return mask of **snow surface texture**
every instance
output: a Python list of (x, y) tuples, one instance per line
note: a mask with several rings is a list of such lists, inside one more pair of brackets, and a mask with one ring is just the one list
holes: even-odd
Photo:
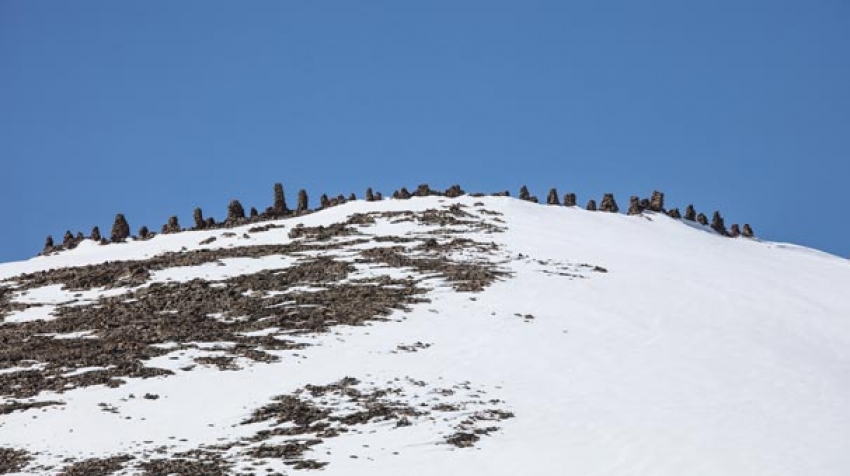
[[(73, 463), (115, 457), (114, 474), (168, 474), (158, 460), (209, 461), (208, 474), (294, 474), (318, 471), (328, 475), (425, 474), (642, 475), (850, 475), (850, 263), (844, 259), (793, 245), (721, 237), (710, 230), (656, 214), (628, 216), (528, 203), (508, 197), (435, 197), (348, 203), (315, 214), (273, 221), (283, 226), (252, 234), (244, 228), (163, 234), (149, 241), (99, 246), (87, 240), (74, 250), (0, 266), (0, 279), (11, 307), (0, 328), (62, 322), (61, 308), (103, 309), (101, 299), (138, 299), (142, 289), (205, 280), (213, 289), (243, 275), (289, 269), (322, 256), (352, 266), (342, 279), (292, 284), (289, 289), (248, 292), (294, 313), (309, 293), (387, 277), (395, 287), (415, 286), (423, 292), (382, 318), (306, 332), (256, 324), (250, 335), (288, 341), (291, 347), (264, 349), (275, 358), (265, 361), (229, 354), (234, 342), (160, 342), (143, 366), (172, 374), (122, 377), (116, 385), (82, 384), (21, 396), (10, 386), (0, 398), (0, 460), (19, 458), (8, 474), (59, 474)], [(74, 290), (53, 284), (23, 289), (18, 275), (65, 267), (147, 259), (171, 252), (299, 243), (289, 235), (299, 222), (307, 228), (345, 222), (357, 213), (376, 216), (375, 222), (353, 227), (359, 234), (329, 238), (334, 247), (255, 257), (228, 257), (200, 264), (157, 269), (129, 284)], [(411, 258), (428, 254), (415, 246), (433, 237), (440, 245), (461, 237), (496, 247), (467, 246), (439, 253), (455, 262), (491, 263), (499, 279), (476, 290), (462, 291), (440, 272), (364, 261), (370, 250), (401, 246)], [(480, 226), (404, 220), (402, 212), (445, 211), (459, 204), (465, 219)], [(44, 370), (48, 364), (25, 356), (3, 356), (0, 378)], [(104, 338), (103, 329), (71, 329), (37, 337), (71, 342)], [(62, 379), (115, 370), (103, 365), (69, 369)], [(204, 318), (224, 322), (239, 322), (224, 309)], [(383, 240), (379, 237), (399, 237), (410, 242)], [(156, 319), (174, 318), (166, 311)]]

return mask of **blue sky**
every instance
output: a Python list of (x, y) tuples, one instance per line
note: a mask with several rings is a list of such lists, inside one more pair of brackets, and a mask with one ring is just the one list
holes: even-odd
[(693, 204), (707, 214), (719, 208), (729, 222), (750, 222), (765, 239), (794, 242), (850, 257), (850, 39), (850, 3), (843, 1), (614, 2), (610, 1), (246, 2), (188, 1), (113, 2), (4, 0), (0, 5), (0, 195), (3, 205), (0, 261), (29, 258), (40, 250), (47, 233), (60, 240), (66, 229), (88, 233), (94, 224), (107, 233), (117, 212), (125, 213), (134, 232), (143, 224), (156, 231), (174, 213), (188, 226), (195, 205), (220, 219), (232, 197), (260, 210), (271, 203), (273, 182), (283, 182), (291, 203), (298, 188), (306, 188), (314, 200), (323, 192), (362, 194), (367, 185), (386, 192), (424, 182), (440, 188), (456, 183), (475, 191), (516, 190), (523, 184), (542, 197), (551, 186), (578, 193), (580, 204), (612, 191), (625, 206), (629, 195), (665, 190), (669, 205)]

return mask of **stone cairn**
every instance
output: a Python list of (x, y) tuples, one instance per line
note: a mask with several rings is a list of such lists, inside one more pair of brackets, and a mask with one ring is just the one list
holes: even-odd
[(123, 214), (117, 214), (111, 231), (110, 241), (115, 242), (122, 242), (129, 238), (130, 234), (130, 228), (128, 223), (126, 219)]
[(51, 252), (54, 251), (54, 241), (52, 236), (48, 235), (45, 240), (44, 248), (43, 249), (42, 254), (46, 254)]
[(331, 205), (330, 201), (327, 195), (326, 194), (322, 194), (320, 198), (320, 208), (323, 209), (329, 208)]
[(285, 216), (289, 214), (289, 210), (286, 203), (283, 186), (281, 183), (274, 183), (274, 196), (273, 205), (265, 211), (265, 216), (272, 218), (277, 218)]
[(178, 222), (177, 216), (171, 216), (166, 224), (162, 226), (161, 233), (166, 234), (177, 233), (181, 231), (181, 228)]
[(92, 229), (90, 236), (90, 239), (97, 242), (102, 242), (102, 237), (98, 226), (94, 226)]
[(743, 227), (742, 232), (742, 236), (747, 238), (751, 238), (754, 236), (754, 232), (749, 224), (744, 224)]
[(245, 212), (243, 207), (237, 199), (232, 200), (228, 206), (226, 223), (236, 223), (244, 221), (245, 216)]
[(433, 194), (428, 184), (419, 184), (415, 192), (414, 191), (413, 196), (420, 197), (424, 197), (429, 196)]
[(586, 206), (586, 210), (591, 211), (597, 211), (597, 205), (595, 200), (591, 199), (590, 199), (587, 204)]
[(720, 211), (715, 211), (712, 220), (711, 224), (711, 228), (719, 234), (726, 236), (728, 233), (725, 226), (724, 220), (719, 212)]
[(195, 224), (194, 229), (198, 230), (206, 228), (207, 224), (203, 217), (203, 213), (201, 208), (198, 207), (194, 209), (193, 215), (193, 219)]
[(684, 219), (690, 221), (696, 221), (696, 212), (693, 206), (694, 205), (689, 204), (686, 208)]
[(446, 190), (444, 195), (448, 198), (456, 198), (461, 196), (465, 194), (465, 193), (460, 186), (456, 184), (451, 186)]
[(306, 190), (300, 189), (298, 193), (298, 196), (296, 212), (300, 214), (305, 213), (309, 210), (308, 203), (308, 196)]
[(735, 238), (735, 237), (739, 237), (741, 234), (740, 229), (738, 224), (732, 224), (729, 230), (729, 236)]
[(708, 225), (708, 221), (706, 216), (702, 213), (698, 213), (696, 220), (699, 224), (706, 226)]
[(600, 205), (599, 210), (603, 212), (618, 213), (619, 209), (612, 193), (605, 193), (603, 197), (602, 201)]
[(631, 196), (629, 206), (627, 213), (629, 215), (641, 215), (644, 209), (640, 203), (640, 199), (636, 196)]
[(148, 227), (144, 225), (140, 227), (138, 234), (138, 238), (141, 240), (147, 240), (153, 238), (154, 234), (153, 233), (149, 231)]
[(563, 202), (564, 206), (571, 207), (575, 207), (577, 203), (576, 193), (568, 193), (564, 195)]
[(547, 204), (550, 205), (560, 205), (558, 194), (556, 188), (551, 188), (548, 194), (547, 199)]

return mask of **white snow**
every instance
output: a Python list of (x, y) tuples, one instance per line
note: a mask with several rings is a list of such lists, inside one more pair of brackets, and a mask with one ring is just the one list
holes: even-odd
[[(290, 228), (340, 222), (353, 213), (429, 209), (461, 203), (469, 213), (484, 208), (502, 213), (504, 233), (469, 233), (470, 237), (502, 246), (497, 259), (514, 274), (479, 293), (457, 293), (439, 280), (430, 280), (429, 302), (395, 314), (391, 320), (360, 327), (340, 327), (309, 339), (314, 345), (295, 351), (277, 352), (282, 361), (263, 365), (238, 360), (241, 371), (222, 371), (204, 365), (182, 372), (196, 357), (216, 354), (203, 348), (176, 350), (147, 364), (176, 371), (174, 376), (132, 380), (119, 388), (89, 387), (39, 398), (62, 400), (66, 405), (41, 408), (35, 420), (28, 411), (0, 415), (0, 447), (18, 447), (41, 453), (39, 462), (58, 464), (59, 455), (106, 456), (174, 444), (172, 453), (252, 435), (258, 427), (238, 424), (272, 397), (310, 384), (328, 384), (348, 375), (374, 384), (409, 378), (446, 388), (468, 382), (488, 399), (500, 399), (516, 418), (500, 422), (501, 430), (481, 439), (474, 448), (459, 449), (441, 443), (449, 423), (437, 421), (398, 429), (388, 424), (368, 424), (363, 431), (327, 439), (305, 456), (331, 463), (321, 471), (327, 476), (484, 474), (493, 475), (758, 475), (843, 476), (850, 473), (850, 264), (847, 260), (798, 246), (724, 237), (661, 215), (637, 217), (534, 204), (504, 197), (463, 197), (453, 200), (430, 197), (402, 201), (352, 202), (310, 215), (278, 221), (285, 226), (241, 238), (249, 226), (228, 230), (237, 236), (223, 239), (221, 230), (161, 235), (149, 241), (103, 246), (87, 242), (75, 250), (0, 266), (0, 279), (36, 270), (137, 258), (188, 248), (213, 235), (219, 238), (205, 247), (287, 243)], [(153, 280), (222, 279), (245, 273), (290, 267), (296, 259), (275, 256), (262, 259), (236, 258), (195, 267), (173, 268), (153, 273)], [(50, 306), (75, 299), (68, 292), (48, 287), (16, 297), (19, 302), (46, 304), (6, 316), (5, 323), (50, 318)], [(377, 236), (416, 234), (439, 228), (383, 220), (360, 231)], [(411, 271), (357, 264), (357, 275), (411, 276)], [(416, 352), (389, 352), (401, 344), (430, 343)], [(140, 398), (147, 393), (158, 395), (157, 401)], [(104, 411), (101, 402), (115, 408), (118, 413)]]

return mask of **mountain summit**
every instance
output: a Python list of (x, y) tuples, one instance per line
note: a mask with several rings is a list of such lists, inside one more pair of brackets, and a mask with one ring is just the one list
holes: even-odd
[[(157, 235), (132, 238), (122, 225), (114, 244), (73, 236), (34, 259), (0, 266), (0, 474), (55, 475), (399, 475), (846, 475), (850, 470), (850, 271), (847, 260), (798, 246), (768, 242), (727, 232), (719, 213), (712, 221), (663, 213), (663, 197), (630, 203), (628, 215), (561, 206), (556, 192), (544, 205), (505, 196), (400, 196), (392, 200), (338, 200), (316, 213), (296, 215), (277, 192), (267, 220), (242, 224), (233, 205), (227, 226), (211, 226), (196, 212), (197, 230), (180, 232), (176, 217)], [(606, 195), (599, 208), (615, 212), (618, 204)]]

